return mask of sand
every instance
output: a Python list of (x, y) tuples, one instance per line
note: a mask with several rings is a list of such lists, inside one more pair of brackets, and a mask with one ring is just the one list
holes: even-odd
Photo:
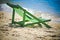
[[(49, 29), (44, 27), (42, 28), (38, 27), (34, 28), (26, 27), (22, 28), (24, 27), (18, 27), (16, 28), (12, 26), (12, 27), (9, 25), (11, 22), (12, 17), (11, 19), (12, 14), (10, 13), (4, 12), (0, 12), (0, 16), (1, 14), (0, 19), (0, 40), (60, 40), (60, 27), (59, 23), (52, 22), (52, 21), (48, 23), (51, 27), (52, 26), (53, 27)], [(20, 20), (22, 18), (16, 14), (17, 18), (16, 16), (15, 20)]]

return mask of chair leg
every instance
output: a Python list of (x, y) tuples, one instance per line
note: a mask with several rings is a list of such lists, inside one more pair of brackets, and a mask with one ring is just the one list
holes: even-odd
[(42, 26), (39, 22), (38, 24), (42, 29)]
[(48, 28), (52, 28), (52, 27), (45, 23), (42, 23)]

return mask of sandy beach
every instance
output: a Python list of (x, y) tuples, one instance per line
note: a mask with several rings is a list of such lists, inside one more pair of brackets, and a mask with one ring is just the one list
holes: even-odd
[[(16, 27), (10, 27), (10, 25), (9, 25), (11, 22), (12, 17), (12, 13), (4, 12), (0, 12), (0, 40), (60, 40), (60, 23), (59, 22), (55, 22), (54, 20), (50, 22), (46, 23), (49, 24), (52, 28), (49, 29), (44, 27), (42, 28), (38, 27), (34, 28), (26, 27), (22, 28), (24, 27), (20, 27), (14, 28)], [(19, 14), (17, 14), (15, 15), (18, 16), (14, 19), (17, 21), (17, 20), (21, 20), (21, 17), (17, 15)]]

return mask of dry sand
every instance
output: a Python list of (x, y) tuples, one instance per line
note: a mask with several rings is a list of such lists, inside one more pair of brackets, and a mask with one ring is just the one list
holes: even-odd
[[(16, 28), (12, 27), (9, 26), (9, 23), (11, 23), (11, 16), (13, 15), (5, 12), (0, 12), (0, 40), (60, 40), (60, 24), (59, 23), (49, 22), (49, 25), (53, 27), (54, 28), (47, 29), (49, 28), (43, 28), (45, 27), (42, 28), (38, 28), (40, 27), (35, 28), (23, 27), (25, 28), (20, 27)], [(21, 18), (22, 17), (17, 16), (16, 20), (20, 20)], [(16, 15), (17, 15), (17, 14), (16, 13)]]

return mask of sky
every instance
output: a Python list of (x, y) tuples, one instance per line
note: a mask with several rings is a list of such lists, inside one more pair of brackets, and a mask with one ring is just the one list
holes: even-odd
[[(23, 7), (29, 9), (35, 10), (47, 13), (53, 14), (59, 16), (60, 16), (60, 0), (7, 0), (9, 1), (12, 3), (21, 5)], [(8, 1), (6, 0), (5, 1), (3, 0), (2, 0), (0, 3), (7, 1), (6, 2)]]
[(11, 1), (17, 3), (23, 7), (30, 9), (37, 10), (38, 11), (45, 12), (53, 14), (57, 14), (55, 15), (60, 16), (60, 0), (13, 0)]

